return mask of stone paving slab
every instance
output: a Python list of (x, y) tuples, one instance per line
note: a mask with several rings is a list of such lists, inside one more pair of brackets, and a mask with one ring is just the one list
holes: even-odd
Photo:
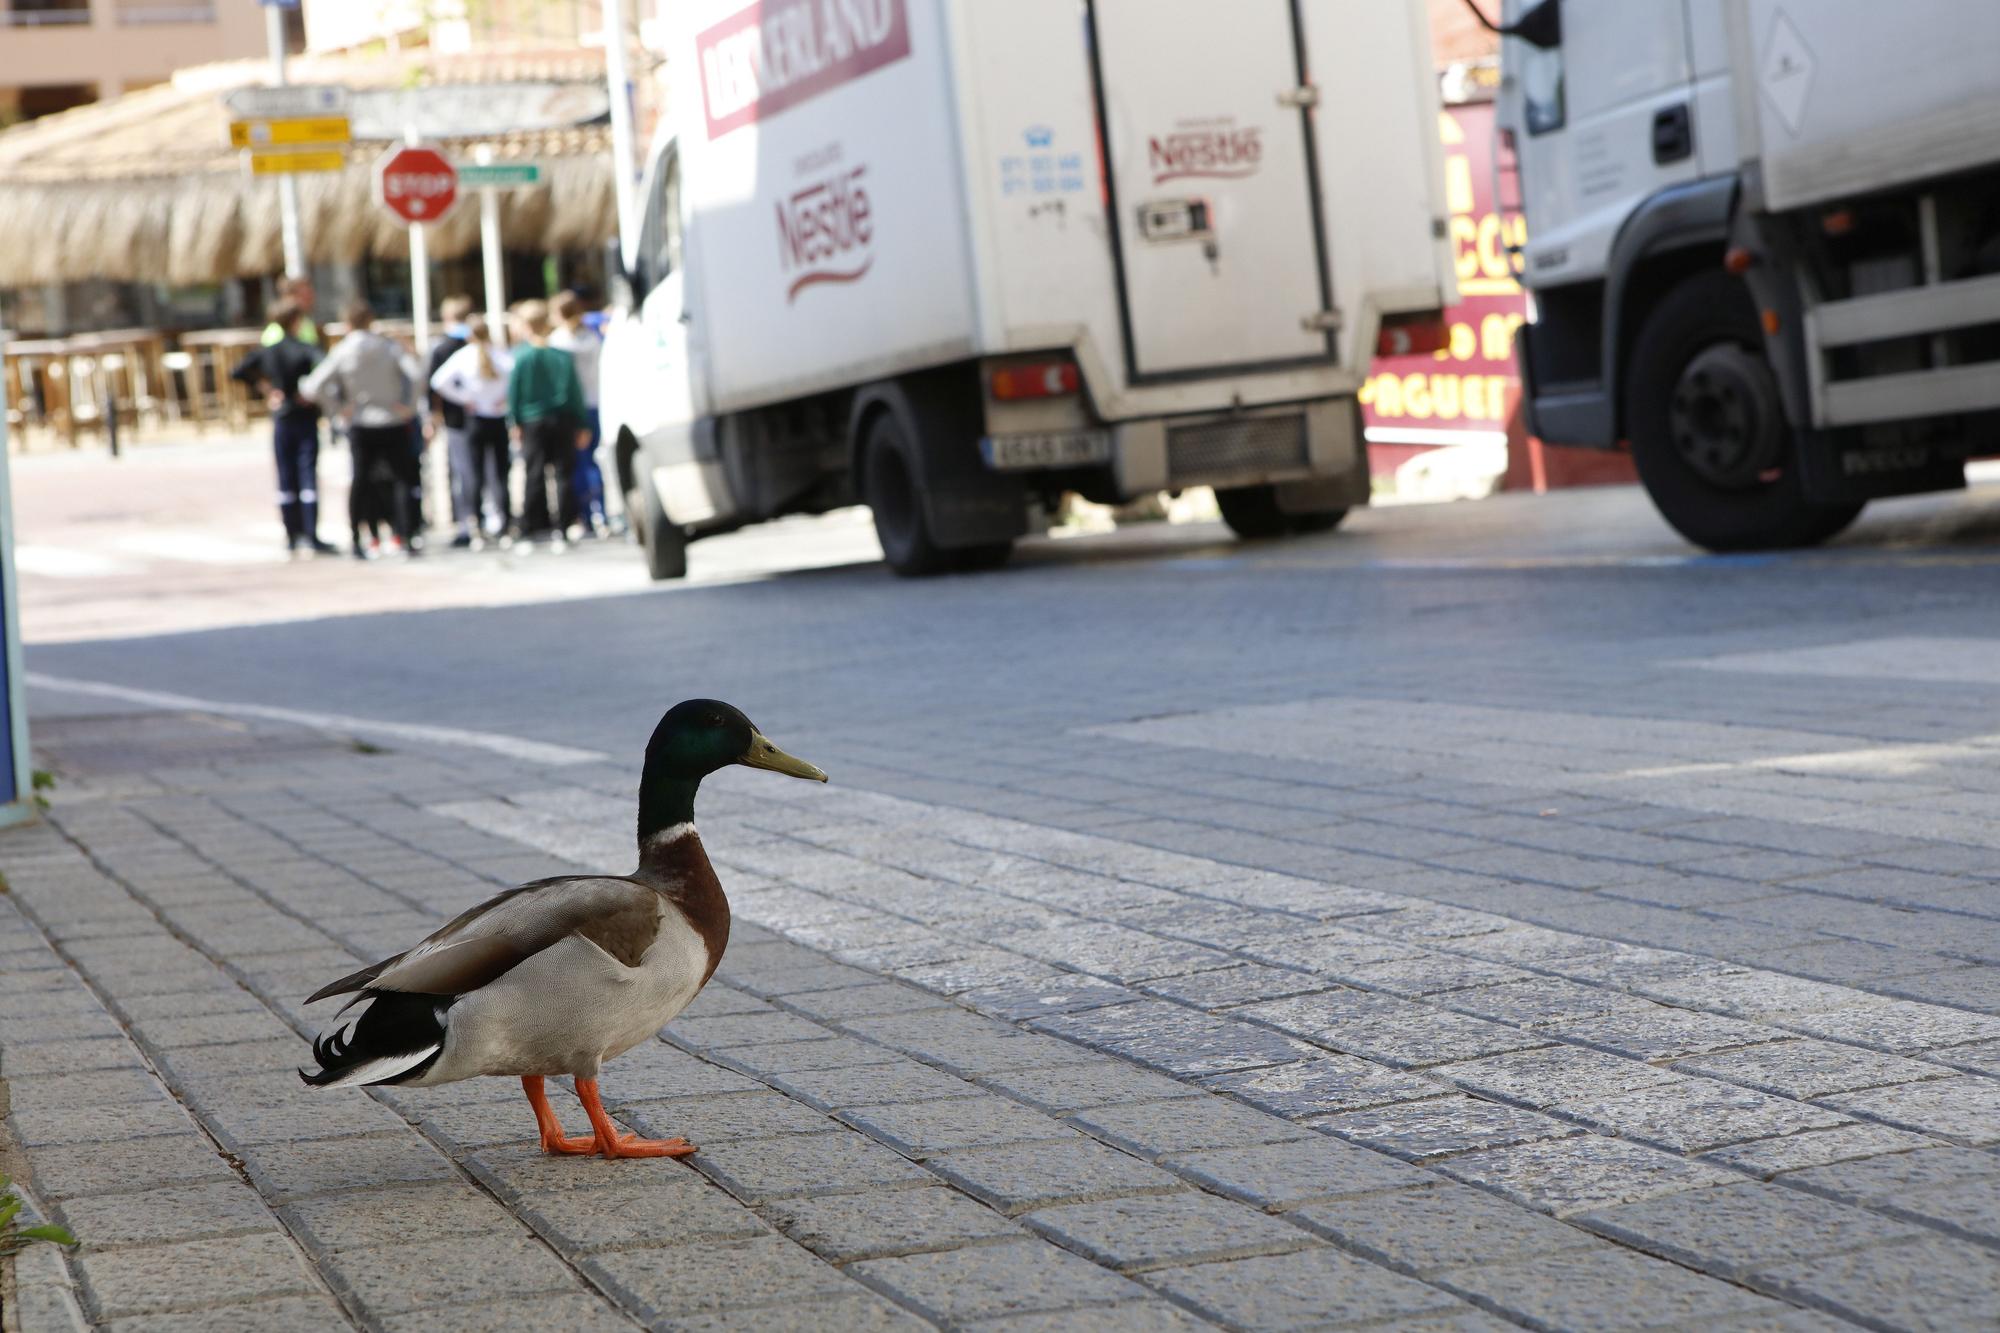
[[(1905, 976), (1980, 972), (1988, 964), (1976, 860), (1867, 864), (1938, 845), (1876, 827), (1797, 839), (1798, 817), (1852, 817), (1838, 782), (1771, 800), (1707, 774), (1740, 811), (1647, 777), (1625, 798), (1607, 772), (1812, 747), (1809, 734), (1729, 735), (1560, 721), (1577, 761), (1553, 767), (1533, 728), (1499, 710), (1458, 715), (1480, 740), (1457, 747), (1428, 721), (1365, 782), (1296, 784), (1234, 737), (1102, 739), (1124, 785), (1040, 777), (1041, 751), (994, 735), (993, 773), (1019, 776), (1018, 800), (944, 805), (847, 787), (809, 793), (725, 786), (704, 802), (704, 833), (737, 905), (736, 942), (710, 990), (664, 1037), (606, 1070), (607, 1102), (634, 1129), (694, 1136), (703, 1149), (682, 1164), (543, 1160), (516, 1088), (495, 1083), (344, 1097), (307, 1095), (287, 1071), (316, 1020), (302, 993), (515, 878), (629, 860), (629, 775), (499, 766), (470, 791), (464, 769), (419, 755), (296, 757), (168, 775), (129, 795), (72, 794), (47, 825), (0, 836), (13, 901), (0, 906), (0, 954), (29, 963), (0, 977), (0, 1066), (26, 1179), (89, 1243), (31, 1289), (93, 1321), (328, 1316), (368, 1328), (601, 1327), (1197, 1326), (1616, 1327), (1628, 1318), (1743, 1327), (1949, 1322), (1985, 1297), (1999, 1245), (1988, 1193), (1994, 1015), (1889, 988)], [(1943, 904), (1965, 928), (1924, 942), (1899, 919)], [(227, 1242), (256, 1257), (185, 1283), (172, 1277)], [(1927, 1286), (1897, 1277), (1895, 1258), (1958, 1270)], [(1409, 754), (1466, 761), (1449, 779), (1409, 771)], [(1098, 792), (1103, 816), (1061, 827), (1082, 792)], [(1388, 715), (1357, 708), (1345, 720), (1379, 735)]]

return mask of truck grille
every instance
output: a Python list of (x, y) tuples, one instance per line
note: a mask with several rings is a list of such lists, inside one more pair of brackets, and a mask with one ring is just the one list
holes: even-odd
[(1293, 415), (1212, 420), (1168, 427), (1166, 437), (1169, 477), (1177, 485), (1209, 478), (1251, 473), (1268, 474), (1305, 470), (1309, 462), (1305, 416)]

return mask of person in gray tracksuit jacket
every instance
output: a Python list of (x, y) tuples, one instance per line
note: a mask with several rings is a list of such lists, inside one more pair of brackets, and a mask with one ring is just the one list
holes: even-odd
[(363, 543), (363, 526), (373, 529), (383, 517), (389, 521), (396, 546), (415, 556), (412, 531), (415, 497), (420, 484), (409, 439), (425, 384), (419, 365), (399, 344), (373, 330), (374, 312), (366, 303), (356, 301), (344, 312), (349, 330), (300, 386), (300, 394), (347, 421), (354, 466), (349, 508), (356, 558), (369, 558), (370, 548)]

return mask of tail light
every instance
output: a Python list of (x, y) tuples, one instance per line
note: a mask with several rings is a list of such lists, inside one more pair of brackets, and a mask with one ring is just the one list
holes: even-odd
[(1450, 331), (1448, 322), (1442, 309), (1384, 316), (1378, 338), (1377, 356), (1398, 357), (1434, 353), (1445, 349), (1449, 344)]
[(1003, 401), (1064, 396), (1078, 393), (1081, 379), (1074, 363), (1066, 361), (1050, 361), (996, 367), (990, 374), (990, 391), (993, 398)]

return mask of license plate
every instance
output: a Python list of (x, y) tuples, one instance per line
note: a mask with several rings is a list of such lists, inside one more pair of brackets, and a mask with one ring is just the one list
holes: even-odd
[(996, 471), (1078, 467), (1108, 462), (1111, 457), (1111, 440), (1107, 431), (1072, 431), (984, 437), (981, 442), (982, 453), (988, 466)]

